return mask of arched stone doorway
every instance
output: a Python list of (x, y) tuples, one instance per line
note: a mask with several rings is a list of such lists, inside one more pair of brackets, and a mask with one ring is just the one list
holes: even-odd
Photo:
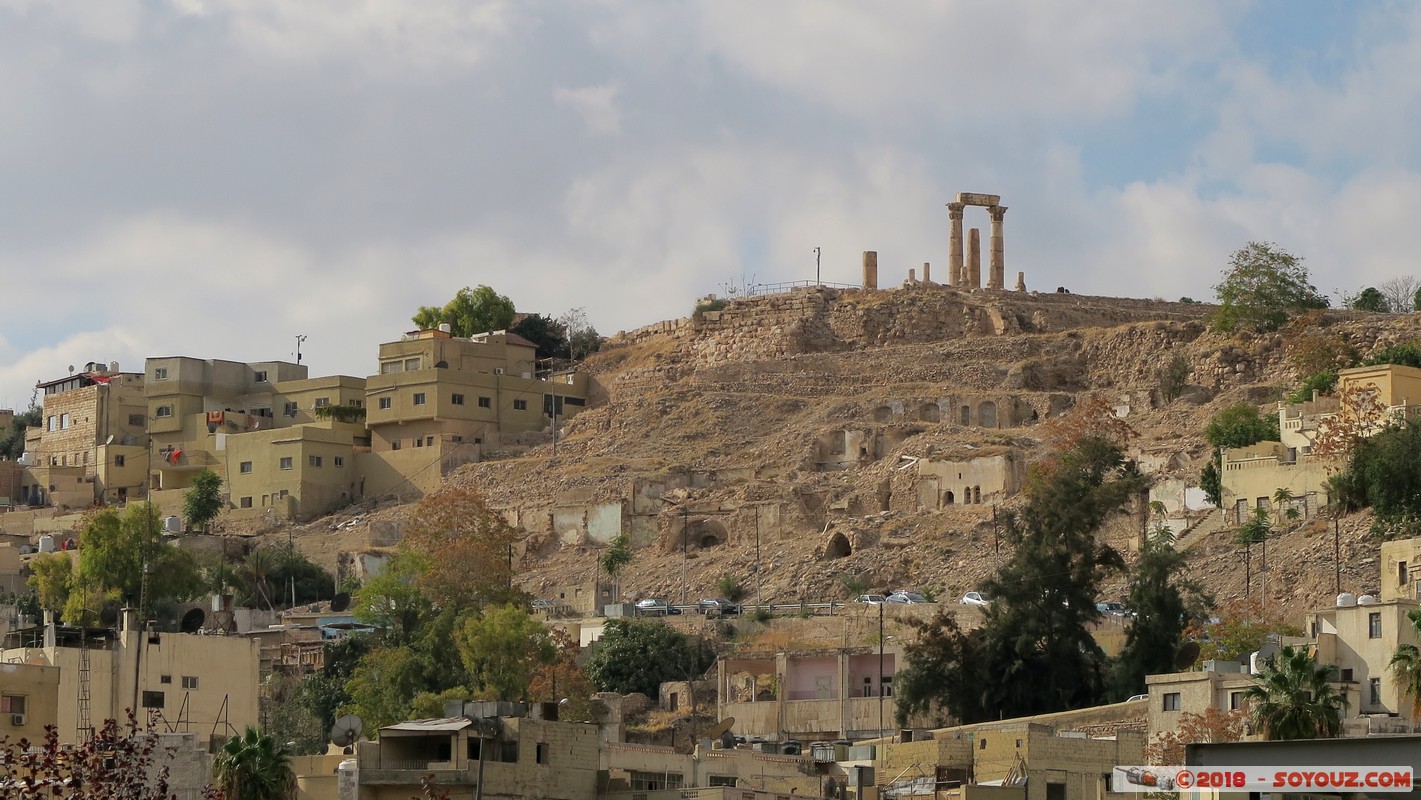
[(936, 403), (923, 403), (919, 409), (919, 419), (926, 422), (940, 422), (941, 416), (940, 406)]
[(837, 559), (846, 557), (852, 554), (852, 548), (847, 538), (841, 532), (836, 532), (829, 537), (826, 544), (825, 551), (825, 557), (832, 559)]

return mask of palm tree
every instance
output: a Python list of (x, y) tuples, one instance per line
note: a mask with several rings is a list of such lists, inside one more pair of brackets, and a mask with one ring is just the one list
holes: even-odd
[(1275, 508), (1276, 521), (1281, 526), (1286, 514), (1287, 510), (1291, 510), (1291, 504), (1294, 498), (1293, 494), (1288, 488), (1280, 487), (1275, 490), (1272, 498)]
[(1347, 700), (1331, 683), (1336, 680), (1337, 668), (1331, 664), (1319, 665), (1307, 649), (1284, 646), (1275, 658), (1269, 659), (1264, 670), (1256, 679), (1256, 684), (1244, 692), (1254, 724), (1270, 740), (1333, 738), (1340, 736), (1342, 728), (1342, 711), (1347, 705)]
[[(1399, 645), (1389, 661), (1388, 670), (1400, 685), (1402, 693), (1412, 698), (1413, 706), (1413, 716), (1421, 713), (1421, 648), (1409, 643), (1404, 643)], [(1413, 609), (1406, 614), (1419, 636), (1421, 636), (1421, 609)]]
[(226, 800), (291, 800), (296, 797), (296, 778), (289, 755), (285, 749), (277, 745), (273, 737), (248, 725), (243, 735), (231, 738), (214, 762), (214, 782)]

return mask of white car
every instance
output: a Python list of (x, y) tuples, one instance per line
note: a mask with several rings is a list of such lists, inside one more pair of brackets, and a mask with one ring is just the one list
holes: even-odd
[(882, 605), (885, 601), (885, 596), (878, 594), (862, 594), (856, 598), (855, 602), (858, 603), (870, 605)]
[(989, 606), (991, 602), (990, 598), (978, 591), (968, 591), (959, 601), (960, 605), (965, 605), (983, 607)]

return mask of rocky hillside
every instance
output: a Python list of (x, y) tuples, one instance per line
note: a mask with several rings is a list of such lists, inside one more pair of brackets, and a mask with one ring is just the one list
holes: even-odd
[[(931, 464), (1004, 464), (1017, 481), (1028, 463), (1049, 452), (1053, 424), (1087, 402), (1108, 404), (1134, 430), (1131, 451), (1171, 497), (1195, 478), (1208, 453), (1201, 430), (1217, 410), (1234, 401), (1270, 402), (1298, 381), (1290, 360), (1302, 339), (1321, 331), (1361, 352), (1421, 337), (1416, 315), (1333, 314), (1302, 332), (1235, 338), (1209, 333), (1202, 320), (1209, 306), (1057, 294), (965, 293), (938, 286), (915, 285), (871, 293), (815, 289), (735, 301), (721, 311), (621, 334), (588, 363), (596, 384), (592, 406), (566, 423), (556, 444), (465, 467), (450, 477), (451, 484), (474, 488), (529, 532), (521, 582), (536, 596), (553, 596), (592, 581), (601, 547), (619, 530), (629, 531), (637, 557), (621, 581), (627, 595), (698, 599), (724, 575), (736, 576), (760, 601), (839, 600), (852, 590), (916, 587), (950, 600), (979, 584), (996, 563), (991, 501), (963, 503), (949, 475), (933, 484)], [(1276, 541), (1267, 591), (1271, 602), (1295, 615), (1327, 602), (1333, 590), (1332, 537), (1308, 528)], [(1244, 594), (1242, 562), (1227, 533), (1208, 523), (1183, 536), (1195, 576), (1221, 600)], [(1343, 522), (1346, 589), (1373, 588), (1375, 543), (1367, 539), (1365, 519)], [(1160, 369), (1178, 354), (1190, 364), (1188, 387), (1178, 399), (1164, 404), (1158, 389)], [(1123, 515), (1103, 534), (1128, 552), (1145, 525), (1143, 504), (1139, 514)], [(1180, 528), (1201, 522), (1178, 511)]]

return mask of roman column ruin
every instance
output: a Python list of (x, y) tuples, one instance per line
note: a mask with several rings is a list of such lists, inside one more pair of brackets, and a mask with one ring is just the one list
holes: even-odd
[(925, 283), (931, 283), (930, 274), (930, 262), (924, 262), (922, 272), (922, 281)]
[(862, 258), (862, 277), (863, 289), (868, 290), (877, 290), (877, 255), (876, 251), (863, 251)]
[(948, 285), (956, 287), (962, 283), (963, 256), (963, 234), (962, 223), (965, 204), (960, 202), (948, 203), (950, 226), (950, 243), (948, 273)]
[(966, 287), (970, 289), (981, 289), (980, 231), (978, 228), (971, 228), (968, 233), (967, 252), (967, 274)]
[(988, 288), (1000, 290), (1004, 288), (1004, 246), (1003, 225), (1004, 217), (1007, 207), (995, 204), (987, 209), (991, 219), (990, 238), (990, 268)]

